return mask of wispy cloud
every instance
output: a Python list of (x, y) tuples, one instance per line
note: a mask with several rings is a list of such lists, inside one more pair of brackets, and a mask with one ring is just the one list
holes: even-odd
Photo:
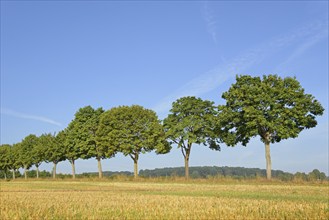
[(319, 32), (313, 35), (312, 35), (296, 47), (295, 49), (287, 59), (282, 63), (278, 65), (275, 71), (276, 72), (280, 72), (284, 71), (291, 62), (302, 55), (303, 54), (309, 49), (313, 47), (316, 44), (326, 38), (328, 38), (328, 23), (323, 23), (323, 28), (319, 30)]
[[(325, 32), (328, 28), (328, 21), (317, 21), (306, 24), (300, 28), (294, 30), (287, 34), (282, 35), (272, 39), (265, 43), (261, 44), (250, 50), (243, 52), (235, 58), (212, 69), (189, 81), (175, 92), (167, 96), (152, 108), (159, 114), (167, 112), (171, 107), (172, 102), (181, 97), (188, 96), (200, 96), (219, 87), (223, 83), (237, 74), (241, 74), (250, 68), (262, 62), (266, 58), (280, 50), (295, 44), (301, 45), (294, 55), (291, 55), (291, 60), (294, 56), (298, 56), (320, 39), (321, 39), (325, 36)], [(311, 41), (305, 41), (305, 39), (314, 39)]]
[(211, 36), (216, 45), (217, 43), (218, 45), (217, 36), (217, 20), (215, 14), (211, 8), (210, 7), (208, 2), (205, 2), (204, 7), (204, 19), (206, 23), (208, 32)]
[(38, 121), (55, 125), (60, 126), (61, 126), (61, 123), (55, 121), (51, 119), (41, 116), (32, 115), (24, 113), (14, 111), (10, 109), (2, 108), (1, 109), (1, 113), (2, 115), (6, 115), (18, 118), (34, 120)]
[(230, 78), (234, 77), (237, 73), (242, 72), (256, 63), (261, 61), (263, 55), (261, 51), (255, 50), (251, 50), (238, 57), (225, 64), (220, 65), (197, 77), (188, 82), (172, 94), (164, 98), (161, 102), (156, 105), (153, 109), (155, 111), (159, 114), (167, 111), (171, 108), (172, 102), (181, 97), (188, 96), (199, 96), (204, 94), (215, 89)]

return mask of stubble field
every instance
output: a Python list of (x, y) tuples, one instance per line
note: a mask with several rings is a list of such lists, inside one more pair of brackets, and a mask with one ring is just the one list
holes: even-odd
[(68, 181), (52, 181), (48, 180), (36, 181), (17, 181), (1, 182), (1, 219), (7, 220), (16, 219), (329, 219), (329, 184), (299, 184), (271, 182), (230, 182), (192, 181), (188, 182), (162, 181), (118, 181), (114, 180), (92, 181), (88, 180)]

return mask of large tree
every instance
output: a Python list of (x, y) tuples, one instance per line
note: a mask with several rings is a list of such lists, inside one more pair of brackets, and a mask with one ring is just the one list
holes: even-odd
[(104, 111), (102, 108), (94, 109), (90, 106), (85, 107), (81, 108), (75, 113), (75, 117), (73, 121), (72, 131), (74, 135), (70, 135), (75, 139), (74, 141), (81, 152), (81, 159), (88, 159), (94, 157), (98, 162), (98, 166), (99, 178), (103, 177), (102, 176), (102, 172), (101, 159), (104, 159), (106, 157), (104, 148), (97, 144), (96, 139), (96, 133), (101, 115)]
[(110, 150), (110, 153), (117, 151), (121, 152), (126, 156), (130, 156), (134, 162), (134, 175), (136, 179), (138, 175), (138, 161), (140, 153), (145, 153), (154, 150), (158, 153), (167, 153), (170, 149), (170, 148), (165, 138), (164, 130), (155, 112), (151, 110), (149, 110), (137, 105), (131, 106), (122, 106), (110, 109), (102, 114), (98, 134), (98, 141), (103, 146), (108, 146)]
[(283, 78), (276, 75), (265, 75), (262, 77), (253, 77), (248, 75), (236, 76), (236, 82), (230, 87), (228, 91), (223, 93), (222, 98), (226, 99), (226, 104), (220, 107), (219, 120), (225, 135), (224, 139), (228, 146), (233, 146), (240, 142), (245, 147), (249, 141), (251, 137), (260, 136), (261, 140), (265, 145), (266, 166), (267, 172), (267, 179), (271, 179), (271, 168), (270, 143), (280, 142), (281, 140), (291, 138), (296, 138), (302, 130), (317, 126), (316, 115), (322, 115), (324, 110), (320, 103), (311, 95), (306, 93), (296, 78), (289, 77)]
[(216, 127), (216, 116), (217, 112), (213, 102), (190, 96), (188, 97), (184, 97), (179, 99), (172, 104), (172, 108), (168, 117), (164, 119), (164, 125), (167, 137), (170, 140), (171, 144), (176, 144), (178, 148), (180, 148), (184, 157), (185, 167), (185, 178), (189, 179), (189, 162), (192, 144), (198, 144), (209, 145), (209, 148), (215, 150), (221, 150), (219, 145), (220, 141), (215, 131)]

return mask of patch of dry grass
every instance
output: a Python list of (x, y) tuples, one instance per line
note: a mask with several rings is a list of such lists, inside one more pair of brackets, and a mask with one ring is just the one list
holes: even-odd
[(90, 181), (14, 181), (10, 182), (1, 182), (1, 219), (136, 219), (329, 219), (328, 199), (329, 191), (329, 186), (325, 184), (319, 185), (297, 185), (250, 183), (229, 183), (217, 184), (204, 182), (200, 183), (196, 182), (181, 183), (169, 182), (146, 182)]

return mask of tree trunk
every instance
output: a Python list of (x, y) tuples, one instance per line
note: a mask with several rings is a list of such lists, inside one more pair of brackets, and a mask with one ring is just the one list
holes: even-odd
[(4, 177), (6, 181), (7, 179), (6, 170), (5, 172), (4, 170)]
[(267, 141), (265, 143), (265, 151), (266, 163), (266, 167), (267, 179), (270, 180), (271, 178), (271, 164), (270, 149), (270, 143), (271, 142)]
[(27, 166), (24, 166), (24, 171), (25, 181), (27, 178)]
[(39, 177), (39, 166), (36, 166), (36, 170), (37, 180)]
[(53, 179), (57, 178), (56, 177), (56, 170), (57, 162), (53, 162)]
[(72, 170), (72, 178), (75, 179), (75, 160), (71, 160)]
[(189, 159), (187, 156), (184, 158), (185, 162), (185, 179), (188, 180), (189, 178)]
[(192, 144), (188, 144), (185, 154), (186, 155), (182, 154), (184, 155), (185, 165), (185, 179), (188, 180), (189, 178), (189, 158), (191, 150)]
[(12, 176), (14, 181), (15, 177), (15, 170), (14, 168), (12, 172), (13, 173)]
[(136, 179), (138, 176), (138, 159), (135, 159), (134, 162), (134, 178)]
[(102, 171), (101, 158), (97, 158), (98, 164), (98, 165), (99, 178), (102, 178), (103, 176)]

